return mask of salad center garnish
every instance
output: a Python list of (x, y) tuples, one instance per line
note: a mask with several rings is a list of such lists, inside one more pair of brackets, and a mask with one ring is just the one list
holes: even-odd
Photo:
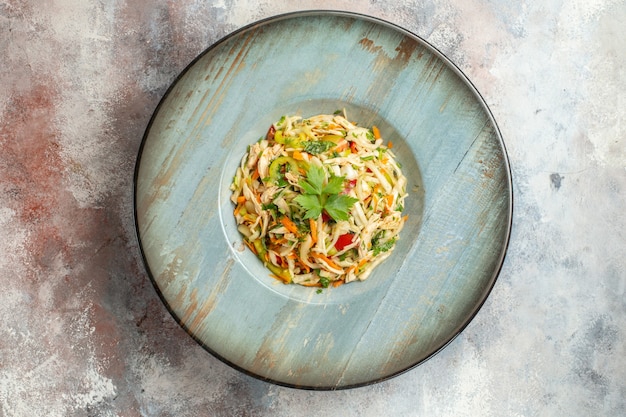
[(406, 179), (391, 149), (391, 141), (385, 145), (378, 128), (363, 128), (348, 120), (344, 113), (323, 114), (303, 119), (297, 116), (285, 116), (270, 126), (267, 134), (249, 147), (238, 168), (231, 187), (236, 222), (246, 244), (271, 272), (271, 275), (283, 282), (323, 288), (367, 278), (375, 267), (392, 253), (406, 218), (402, 214), (406, 192)]
[(301, 205), (306, 211), (304, 219), (312, 218), (316, 219), (325, 211), (334, 221), (349, 220), (348, 212), (358, 199), (347, 195), (341, 195), (339, 194), (344, 188), (345, 177), (339, 177), (331, 174), (327, 179), (325, 171), (322, 167), (315, 165), (310, 165), (306, 171), (306, 178), (300, 179), (298, 183), (304, 193), (294, 198), (294, 201)]

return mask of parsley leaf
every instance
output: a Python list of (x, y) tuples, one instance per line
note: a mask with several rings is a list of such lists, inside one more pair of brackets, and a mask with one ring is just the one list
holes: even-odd
[(331, 217), (337, 221), (342, 220), (348, 220), (348, 211), (354, 204), (358, 199), (350, 197), (346, 195), (330, 195), (326, 201), (324, 208)]
[(323, 192), (327, 194), (338, 194), (343, 190), (344, 186), (344, 183), (345, 177), (331, 176), (327, 184), (323, 189)]
[(304, 190), (306, 194), (314, 194), (318, 195), (322, 193), (323, 184), (325, 179), (325, 173), (323, 168), (314, 164), (311, 164), (308, 169), (306, 175), (306, 180), (300, 180), (299, 184)]
[(306, 219), (310, 218), (317, 219), (321, 214), (323, 208), (317, 195), (309, 194), (301, 194), (294, 199), (297, 203), (301, 205), (307, 211), (304, 217)]
[(344, 220), (348, 220), (348, 212), (358, 199), (345, 195), (339, 194), (343, 189), (345, 178), (331, 175), (325, 186), (324, 184), (326, 177), (324, 168), (315, 164), (311, 164), (307, 170), (306, 179), (300, 179), (299, 184), (304, 193), (293, 199), (306, 210), (304, 219), (312, 218), (317, 219), (321, 214), (323, 210), (336, 221)]

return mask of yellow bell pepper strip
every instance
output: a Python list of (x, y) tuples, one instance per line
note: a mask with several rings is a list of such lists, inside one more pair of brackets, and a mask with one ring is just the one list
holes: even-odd
[(337, 135), (325, 135), (319, 140), (324, 141), (330, 141), (336, 143), (334, 144), (339, 144), (341, 141), (345, 139), (343, 136)]

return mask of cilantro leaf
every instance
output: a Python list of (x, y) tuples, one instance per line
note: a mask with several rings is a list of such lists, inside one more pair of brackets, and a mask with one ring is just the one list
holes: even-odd
[(358, 199), (344, 195), (335, 195), (329, 195), (324, 206), (324, 208), (329, 215), (336, 220), (348, 220), (348, 212), (351, 208), (358, 200)]

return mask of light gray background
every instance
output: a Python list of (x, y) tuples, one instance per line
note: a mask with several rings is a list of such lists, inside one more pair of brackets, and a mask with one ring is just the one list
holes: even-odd
[[(626, 416), (626, 143), (624, 122), (626, 118), (626, 3), (622, 0), (471, 1), (359, 0), (316, 1), (186, 0), (176, 2), (153, 1), (0, 0), (0, 271), (0, 416)], [(455, 62), (480, 91), (499, 124), (511, 161), (515, 196), (514, 221), (509, 250), (499, 279), (486, 304), (466, 330), (443, 351), (423, 365), (389, 381), (363, 388), (337, 392), (311, 392), (278, 387), (244, 376), (210, 356), (176, 325), (160, 302), (141, 264), (132, 217), (132, 187), (134, 162), (145, 126), (166, 88), (191, 59), (225, 34), (256, 20), (289, 11), (320, 8), (355, 11), (388, 20), (424, 38)]]

